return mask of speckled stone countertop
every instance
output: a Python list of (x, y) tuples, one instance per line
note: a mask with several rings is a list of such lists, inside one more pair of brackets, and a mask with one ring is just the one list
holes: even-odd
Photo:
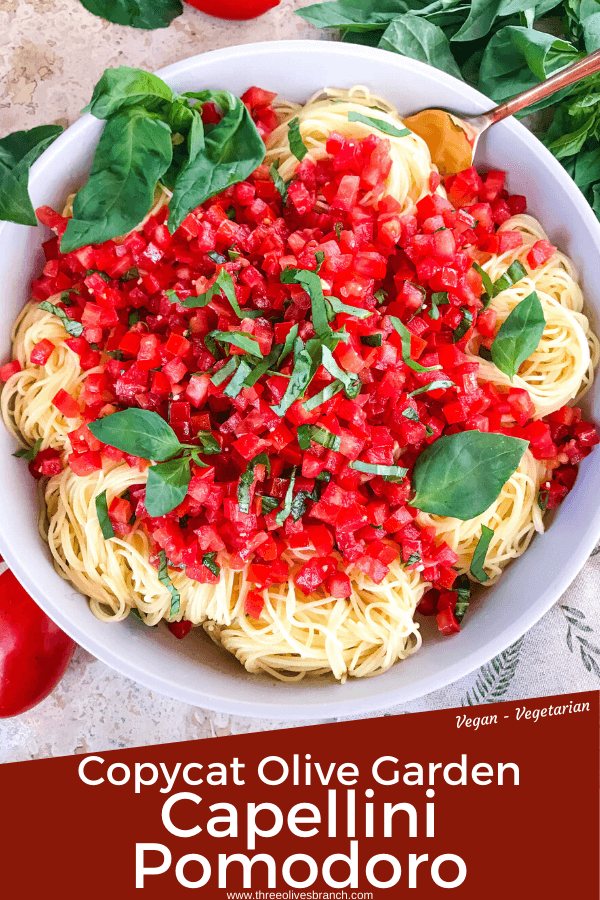
[[(322, 34), (292, 14), (293, 10), (309, 5), (314, 0), (288, 0), (256, 21), (237, 23), (213, 19), (188, 6), (169, 28), (148, 32), (110, 24), (88, 13), (78, 0), (0, 0), (0, 135), (46, 123), (71, 124), (89, 99), (94, 85), (107, 67), (125, 64), (154, 70), (198, 53), (225, 46), (277, 39), (323, 38)], [(201, 738), (286, 727), (286, 723), (230, 716), (194, 708), (152, 692), (117, 674), (80, 648), (62, 682), (51, 696), (27, 714), (0, 722), (0, 763)], [(494, 699), (511, 699), (598, 688), (594, 673), (565, 648), (565, 621), (558, 605), (524, 638), (491, 663), (480, 689), (477, 673), (451, 686), (391, 712), (414, 712)], [(596, 597), (600, 584), (600, 556), (586, 568), (567, 596), (568, 608), (578, 605), (578, 596)], [(563, 665), (544, 666), (548, 657), (554, 661), (562, 652)]]

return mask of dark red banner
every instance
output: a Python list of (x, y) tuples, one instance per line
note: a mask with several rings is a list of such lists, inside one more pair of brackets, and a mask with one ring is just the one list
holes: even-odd
[(2, 894), (7, 897), (61, 896), (95, 898), (188, 896), (190, 889), (205, 897), (292, 900), (331, 898), (350, 900), (405, 896), (475, 898), (598, 896), (598, 813), (599, 693), (588, 693), (400, 716), (5, 765), (0, 767)]

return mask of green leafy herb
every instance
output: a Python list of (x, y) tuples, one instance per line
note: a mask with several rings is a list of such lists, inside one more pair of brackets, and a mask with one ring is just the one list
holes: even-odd
[(81, 0), (82, 5), (91, 13), (113, 23), (137, 28), (150, 30), (168, 27), (172, 20), (182, 14), (183, 8), (180, 0)]
[(39, 308), (56, 315), (60, 320), (67, 333), (75, 337), (80, 337), (83, 333), (83, 324), (70, 318), (63, 309), (45, 300), (39, 304)]
[(343, 384), (346, 395), (349, 399), (353, 399), (359, 394), (362, 387), (362, 382), (357, 374), (347, 372), (338, 365), (327, 345), (322, 345), (321, 360), (323, 366), (332, 376)]
[(508, 376), (512, 381), (520, 366), (538, 347), (546, 325), (542, 305), (535, 290), (515, 306), (500, 328), (491, 346), (492, 359), (495, 365)]
[(537, 501), (539, 508), (543, 511), (545, 511), (547, 507), (549, 499), (549, 492), (548, 488), (543, 490), (539, 490), (537, 497)]
[(411, 553), (405, 563), (403, 564), (405, 568), (421, 563), (421, 557), (419, 553), (415, 551), (415, 552)]
[(238, 505), (241, 512), (248, 514), (250, 511), (250, 491), (254, 482), (255, 474), (255, 467), (258, 465), (265, 465), (269, 474), (271, 468), (269, 458), (264, 452), (254, 457), (248, 464), (245, 470), (240, 476), (237, 488), (237, 493)]
[(414, 507), (433, 514), (453, 517), (462, 520), (467, 520), (482, 514), (494, 503), (503, 487), (517, 468), (528, 445), (527, 441), (504, 435), (474, 431), (468, 431), (441, 437), (422, 452), (417, 459), (412, 473), (412, 485), (417, 493), (411, 503)]
[(334, 229), (338, 242), (339, 243), (341, 239), (341, 235), (343, 230), (343, 224), (339, 222), (334, 225)]
[(434, 432), (434, 430), (430, 427), (432, 426), (427, 425), (426, 428), (426, 436), (429, 437), (433, 436)]
[(233, 398), (237, 397), (245, 387), (246, 381), (252, 374), (252, 367), (246, 359), (241, 359), (238, 365), (236, 371), (228, 385), (223, 390), (224, 395)]
[(308, 149), (303, 142), (300, 130), (300, 123), (298, 118), (296, 117), (289, 122), (288, 129), (288, 138), (290, 150), (295, 157), (301, 162), (308, 153)]
[(215, 550), (212, 552), (208, 552), (203, 554), (202, 560), (202, 564), (215, 576), (220, 576), (221, 568), (216, 562), (216, 558), (217, 554)]
[(133, 267), (125, 273), (118, 279), (122, 282), (128, 282), (137, 279), (139, 276), (139, 271), (137, 267)]
[(144, 70), (125, 66), (106, 69), (94, 89), (90, 103), (81, 111), (90, 113), (100, 119), (106, 119), (124, 109), (140, 106), (153, 111), (163, 108), (165, 104), (171, 102), (174, 95), (170, 88), (157, 76)]
[(420, 422), (419, 415), (416, 409), (409, 406), (402, 411), (402, 415), (409, 420), (415, 422)]
[(240, 355), (232, 356), (211, 378), (211, 382), (216, 386), (220, 386), (229, 377), (235, 372), (240, 360)]
[(411, 340), (412, 334), (400, 319), (394, 316), (390, 316), (390, 320), (394, 328), (401, 338), (402, 352), (402, 357), (405, 364), (415, 371), (420, 372), (425, 372), (439, 370), (441, 366), (424, 367), (411, 358)]
[(485, 293), (481, 298), (484, 304), (484, 308), (487, 308), (491, 300), (495, 295), (495, 291), (494, 286), (488, 273), (477, 263), (473, 261), (472, 267), (481, 277)]
[(280, 502), (279, 498), (273, 497), (269, 495), (262, 495), (260, 499), (261, 499), (261, 511), (263, 515), (266, 515), (274, 510), (278, 507)]
[(481, 582), (488, 581), (488, 576), (483, 568), (490, 543), (494, 535), (494, 530), (483, 524), (481, 530), (481, 535), (476, 546), (472, 559), (470, 569), (472, 575)]
[(254, 356), (256, 356), (262, 359), (262, 354), (257, 339), (245, 332), (237, 331), (222, 331), (214, 330), (207, 335), (205, 339), (206, 346), (210, 347), (209, 340), (216, 341), (235, 346)]
[(128, 323), (130, 327), (138, 323), (140, 319), (140, 315), (138, 309), (134, 309), (129, 312), (128, 318)]
[(383, 337), (382, 333), (376, 333), (369, 335), (364, 335), (360, 337), (360, 340), (363, 345), (371, 347), (382, 347)]
[(325, 255), (324, 251), (316, 251), (315, 254), (315, 259), (317, 264), (315, 272), (317, 273), (320, 271), (322, 265), (325, 259)]
[(279, 168), (278, 164), (274, 163), (269, 167), (269, 172), (277, 190), (281, 196), (282, 202), (285, 205), (288, 193), (286, 184), (285, 182), (279, 173)]
[(375, 292), (374, 297), (379, 305), (386, 301), (389, 293), (386, 290), (382, 288)]
[(351, 122), (359, 122), (394, 137), (403, 137), (411, 134), (410, 130), (406, 128), (399, 128), (380, 118), (367, 116), (353, 110), (348, 113), (348, 120)]
[(295, 483), (296, 473), (296, 468), (294, 468), (291, 476), (287, 490), (285, 495), (283, 508), (277, 513), (275, 521), (279, 525), (283, 525), (286, 519), (291, 515), (293, 498), (293, 491)]
[(293, 498), (291, 506), (291, 516), (296, 523), (307, 511), (309, 501), (310, 502), (316, 502), (318, 499), (318, 491), (316, 487), (311, 492), (304, 490), (299, 491)]
[(0, 140), (0, 220), (8, 221), (31, 226), (37, 225), (37, 219), (28, 192), (29, 173), (32, 165), (39, 157), (62, 132), (62, 126), (42, 125), (27, 131), (18, 131), (8, 135)]
[(421, 386), (408, 394), (409, 397), (411, 397), (424, 393), (440, 389), (446, 390), (455, 386), (455, 383), (447, 379), (441, 379), (439, 380), (435, 380), (426, 384)]
[(290, 379), (284, 395), (279, 403), (271, 408), (278, 416), (283, 417), (292, 404), (297, 400), (302, 397), (312, 377), (313, 360), (309, 351), (305, 346), (300, 338), (296, 338), (294, 345), (294, 365)]
[(42, 442), (42, 438), (38, 438), (32, 447), (28, 448), (22, 448), (12, 454), (15, 457), (24, 459), (28, 461), (32, 461), (36, 458), (39, 451), (41, 447)]
[(311, 425), (309, 426), (310, 440), (323, 446), (327, 449), (339, 452), (341, 444), (341, 436), (334, 434), (322, 427)]
[(346, 304), (334, 296), (328, 296), (324, 298), (335, 314), (342, 313), (361, 319), (369, 318), (374, 313), (370, 310)]
[(511, 287), (523, 278), (527, 276), (527, 272), (523, 265), (516, 259), (509, 267), (505, 273), (496, 280), (493, 285), (493, 292), (492, 296), (495, 296), (502, 291)]
[(162, 417), (155, 412), (132, 407), (112, 414), (89, 423), (89, 428), (97, 439), (126, 453), (146, 459), (162, 461), (167, 460), (179, 453), (181, 446), (174, 431)]
[(310, 448), (311, 439), (310, 438), (310, 427), (308, 424), (304, 424), (297, 427), (297, 438), (300, 449), (305, 450)]
[(201, 443), (202, 447), (202, 452), (207, 455), (217, 454), (221, 453), (221, 446), (211, 431), (199, 431), (197, 436)]
[(406, 476), (408, 469), (400, 466), (375, 464), (366, 463), (356, 460), (348, 463), (349, 467), (361, 472), (380, 476), (386, 480), (394, 481), (401, 480)]
[(214, 262), (218, 265), (222, 265), (226, 264), (227, 260), (224, 256), (216, 251), (208, 251), (207, 256)]
[(106, 489), (96, 496), (95, 501), (95, 505), (98, 519), (104, 540), (108, 540), (116, 536), (115, 534), (113, 526), (109, 516)]
[(168, 590), (171, 595), (171, 605), (169, 615), (171, 617), (177, 614), (180, 609), (180, 594), (171, 582), (168, 571), (168, 563), (165, 550), (159, 551), (159, 562), (158, 579)]
[(380, 39), (378, 46), (384, 49), (417, 59), (444, 71), (458, 78), (463, 78), (452, 53), (448, 39), (440, 26), (429, 20), (408, 12), (397, 16), (393, 19)]
[(328, 385), (327, 385), (319, 392), (304, 402), (303, 407), (307, 412), (311, 412), (319, 406), (331, 399), (336, 394), (343, 390), (344, 386), (342, 382), (338, 380), (335, 380)]
[(470, 602), (471, 592), (470, 582), (466, 575), (463, 575), (458, 577), (453, 588), (457, 593), (457, 602), (455, 607), (454, 614), (458, 621), (461, 622), (465, 614)]
[(228, 255), (230, 260), (233, 261), (237, 260), (241, 255), (241, 252), (236, 250), (230, 249), (228, 249)]
[(150, 516), (157, 517), (166, 515), (182, 503), (186, 496), (191, 477), (190, 459), (186, 456), (178, 459), (174, 459), (151, 466), (148, 471), (148, 479), (146, 488), (145, 505)]
[(464, 337), (473, 323), (473, 313), (466, 307), (460, 307), (463, 314), (463, 318), (459, 325), (453, 332), (453, 343), (456, 343)]
[(327, 313), (327, 308), (320, 277), (314, 272), (289, 268), (282, 273), (281, 279), (282, 283), (299, 283), (309, 295), (311, 300), (312, 322), (314, 330), (321, 340), (331, 339), (332, 334)]

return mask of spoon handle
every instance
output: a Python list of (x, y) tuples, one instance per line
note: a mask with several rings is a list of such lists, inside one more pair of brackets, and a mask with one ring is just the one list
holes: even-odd
[(539, 101), (589, 75), (600, 71), (600, 49), (592, 53), (562, 70), (539, 84), (504, 102), (482, 116), (486, 120), (486, 124), (490, 125), (507, 117)]

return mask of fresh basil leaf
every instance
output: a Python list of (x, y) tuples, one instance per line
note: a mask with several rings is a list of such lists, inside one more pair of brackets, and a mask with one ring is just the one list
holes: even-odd
[(240, 475), (237, 488), (237, 493), (238, 505), (241, 512), (247, 514), (250, 512), (250, 491), (254, 482), (255, 474), (255, 467), (258, 465), (265, 465), (269, 474), (271, 467), (269, 457), (264, 453), (260, 453), (249, 462), (244, 472)]
[(274, 347), (268, 355), (255, 365), (251, 369), (250, 373), (246, 376), (243, 387), (250, 387), (254, 386), (264, 374), (276, 364), (279, 358), (282, 345), (280, 344)]
[(309, 152), (303, 141), (300, 130), (300, 123), (298, 118), (296, 117), (289, 122), (288, 129), (288, 138), (290, 150), (297, 160), (301, 162)]
[(230, 358), (225, 365), (221, 368), (211, 377), (211, 381), (215, 386), (219, 386), (230, 376), (235, 372), (241, 358), (237, 355)]
[(150, 516), (154, 518), (166, 515), (182, 503), (186, 496), (191, 477), (190, 461), (187, 456), (178, 459), (174, 459), (151, 466), (148, 471), (148, 479), (146, 488), (145, 505)]
[(473, 323), (473, 313), (466, 307), (460, 307), (463, 314), (463, 318), (461, 322), (453, 332), (453, 343), (456, 343), (464, 337)]
[(151, 460), (165, 461), (180, 451), (181, 446), (174, 431), (162, 417), (155, 412), (132, 407), (112, 414), (89, 423), (89, 428), (97, 439), (128, 454)]
[(293, 498), (293, 492), (296, 476), (296, 468), (294, 467), (285, 496), (283, 508), (277, 513), (275, 520), (277, 525), (283, 525), (285, 521), (291, 513)]
[(492, 296), (495, 296), (504, 290), (512, 286), (523, 278), (527, 276), (527, 271), (519, 261), (515, 260), (503, 274), (494, 283)]
[(269, 172), (277, 190), (281, 196), (282, 202), (285, 206), (287, 199), (287, 193), (288, 195), (287, 187), (285, 182), (279, 173), (279, 169), (278, 164), (274, 163), (269, 167)]
[[(133, 107), (143, 107), (153, 111), (158, 109), (166, 102), (173, 100), (173, 91), (157, 76), (141, 69), (124, 66), (106, 69), (94, 88), (91, 101), (82, 111), (90, 113), (100, 119), (107, 119), (119, 111)], [(112, 0), (105, 0), (112, 6)]]
[(316, 334), (323, 340), (329, 340), (332, 336), (332, 331), (330, 327), (326, 304), (320, 277), (314, 272), (289, 268), (282, 273), (281, 278), (282, 283), (299, 283), (309, 295), (311, 300), (312, 322)]
[(407, 11), (412, 4), (406, 0), (334, 0), (334, 2), (323, 2), (297, 10), (296, 14), (305, 19), (308, 23), (321, 28), (338, 28), (356, 31), (380, 30), (387, 25), (398, 15)]
[(140, 321), (140, 317), (139, 310), (133, 308), (128, 315), (128, 323), (130, 327), (136, 324)]
[(221, 569), (219, 565), (215, 562), (217, 554), (215, 551), (203, 554), (202, 563), (212, 574), (216, 576), (220, 576)]
[(158, 555), (159, 559), (158, 579), (169, 591), (172, 598), (169, 616), (176, 615), (180, 609), (180, 596), (170, 579), (168, 572), (168, 563), (165, 550), (161, 550)]
[(331, 398), (344, 389), (342, 382), (338, 380), (335, 380), (327, 385), (319, 392), (307, 400), (303, 402), (303, 406), (306, 412), (311, 412), (319, 406), (331, 399)]
[(440, 27), (426, 19), (410, 13), (405, 13), (394, 18), (387, 28), (380, 40), (379, 47), (383, 49), (416, 59), (442, 70), (462, 80), (462, 75), (450, 48), (448, 39)]
[(328, 471), (329, 470), (323, 469), (316, 477), (316, 481), (322, 481), (328, 484), (331, 480), (333, 476), (332, 472)]
[(364, 335), (360, 337), (360, 341), (363, 345), (371, 347), (381, 347), (383, 342), (383, 337), (382, 333), (377, 333), (369, 335)]
[(343, 229), (343, 224), (339, 222), (334, 225), (334, 229), (338, 243), (340, 242)]
[(311, 425), (309, 427), (310, 440), (323, 446), (327, 449), (339, 452), (341, 444), (341, 436), (334, 434), (322, 427)]
[(404, 363), (414, 371), (421, 372), (435, 371), (441, 369), (441, 366), (424, 367), (411, 358), (411, 340), (412, 334), (408, 328), (396, 316), (390, 316), (390, 320), (392, 325), (401, 338), (402, 352), (402, 356)]
[(421, 563), (421, 557), (419, 553), (415, 551), (415, 552), (411, 553), (405, 563), (403, 563), (404, 568)]
[(420, 422), (419, 414), (418, 414), (417, 410), (409, 406), (403, 410), (401, 414), (406, 418), (411, 421), (416, 422)]
[(228, 249), (228, 254), (230, 261), (235, 261), (241, 256), (241, 252), (232, 249)]
[(364, 473), (377, 475), (389, 481), (401, 480), (406, 476), (408, 469), (403, 467), (392, 465), (371, 464), (356, 460), (348, 463), (348, 467)]
[(211, 431), (199, 431), (197, 436), (201, 443), (202, 447), (202, 452), (206, 455), (221, 454), (221, 446)]
[(348, 113), (348, 122), (359, 122), (393, 137), (403, 137), (411, 134), (410, 130), (406, 128), (399, 128), (384, 120), (376, 117), (372, 117), (364, 115), (353, 110)]
[(295, 522), (302, 518), (302, 517), (307, 511), (309, 501), (310, 502), (316, 502), (318, 499), (318, 495), (316, 489), (310, 492), (303, 490), (299, 491), (293, 498), (290, 511), (292, 518)]
[(378, 304), (382, 304), (386, 300), (388, 296), (388, 292), (384, 289), (380, 289), (374, 293), (374, 297)]
[(215, 264), (219, 265), (223, 265), (227, 263), (227, 259), (221, 254), (216, 251), (211, 251), (206, 254)]
[(494, 535), (494, 530), (483, 524), (481, 530), (481, 535), (476, 546), (472, 559), (470, 569), (471, 573), (478, 581), (483, 582), (488, 581), (488, 576), (483, 568), (490, 543)]
[(175, 181), (167, 223), (170, 231), (174, 232), (189, 213), (206, 200), (230, 186), (244, 180), (263, 162), (265, 146), (250, 114), (240, 99), (225, 91), (205, 91), (198, 93), (186, 93), (185, 96), (197, 99), (202, 103), (213, 101), (224, 113), (220, 122), (205, 132), (200, 115), (196, 113), (187, 141), (188, 157)]
[(262, 515), (266, 515), (273, 511), (279, 506), (280, 502), (279, 498), (273, 497), (269, 495), (261, 495), (261, 509)]
[(66, 332), (71, 336), (78, 337), (83, 334), (83, 327), (82, 323), (70, 318), (63, 309), (47, 301), (42, 301), (39, 305), (40, 308), (57, 316), (60, 320)]
[(28, 461), (33, 461), (37, 456), (42, 444), (42, 438), (38, 438), (32, 447), (26, 448), (22, 448), (11, 455), (17, 458), (22, 458)]
[(101, 243), (129, 232), (135, 228), (152, 207), (156, 184), (171, 162), (172, 156), (171, 132), (168, 126), (141, 108), (121, 111), (110, 117), (105, 126), (96, 149), (90, 175), (86, 184), (75, 196), (73, 204), (73, 215), (61, 240), (61, 252), (66, 253), (88, 244)]
[(446, 305), (449, 303), (448, 292), (433, 292), (430, 299), (431, 307), (427, 314), (432, 320), (436, 320), (440, 318), (439, 305)]
[(446, 390), (457, 385), (453, 381), (446, 379), (442, 379), (440, 380), (435, 380), (426, 384), (421, 386), (408, 394), (408, 397), (412, 397), (424, 393), (440, 389)]
[(485, 346), (482, 343), (479, 348), (478, 355), (483, 359), (487, 361), (492, 362), (492, 354), (490, 350)]
[(294, 365), (290, 379), (284, 395), (279, 403), (271, 408), (278, 416), (283, 417), (292, 404), (297, 400), (302, 397), (311, 380), (312, 374), (313, 361), (309, 351), (304, 345), (301, 339), (297, 338), (294, 344)]
[(489, 275), (477, 262), (473, 262), (472, 267), (481, 277), (484, 290), (484, 294), (481, 299), (484, 304), (484, 310), (488, 306), (490, 301), (495, 295), (495, 291), (494, 286)]
[(182, 14), (183, 8), (180, 0), (81, 0), (82, 5), (91, 13), (113, 23), (137, 28), (150, 30), (168, 27), (172, 20)]
[(344, 303), (336, 297), (332, 296), (326, 296), (325, 299), (327, 303), (335, 314), (342, 313), (353, 316), (360, 319), (368, 318), (373, 315), (373, 311), (359, 307), (349, 305)]
[(216, 330), (209, 332), (204, 341), (208, 345), (208, 339), (235, 346), (243, 350), (248, 353), (261, 359), (263, 358), (257, 339), (245, 332), (237, 331), (223, 331)]
[(504, 485), (516, 470), (528, 445), (527, 441), (505, 435), (475, 431), (467, 431), (440, 437), (421, 453), (417, 459), (412, 474), (412, 485), (416, 493), (411, 505), (425, 512), (467, 520), (482, 514), (495, 502)]
[(541, 303), (535, 291), (518, 303), (501, 326), (491, 346), (492, 359), (495, 365), (512, 380), (523, 362), (537, 349), (543, 334), (546, 323)]
[(549, 489), (543, 489), (545, 490), (540, 489), (537, 496), (537, 503), (539, 507), (542, 511), (546, 511), (549, 499)]
[(427, 425), (426, 428), (426, 436), (429, 437), (433, 436), (434, 432), (431, 426)]
[(297, 439), (300, 449), (305, 450), (310, 448), (310, 428), (308, 424), (304, 424), (297, 427)]
[(233, 398), (237, 397), (244, 388), (246, 379), (252, 374), (252, 367), (247, 360), (243, 359), (240, 362), (234, 375), (229, 383), (223, 391), (224, 395)]
[(27, 131), (17, 131), (0, 139), (0, 220), (31, 226), (37, 226), (37, 219), (28, 192), (29, 173), (32, 165), (63, 131), (61, 126), (49, 125), (36, 127)]
[(322, 349), (321, 362), (324, 367), (332, 376), (343, 384), (346, 395), (349, 399), (353, 399), (360, 393), (362, 386), (362, 382), (358, 375), (354, 373), (347, 372), (340, 367), (327, 346), (323, 344)]
[(115, 537), (115, 534), (113, 526), (109, 516), (107, 500), (107, 492), (105, 490), (96, 496), (95, 501), (95, 505), (98, 519), (104, 540), (108, 540)]
[(560, 5), (560, 0), (552, 0), (544, 5), (543, 12), (537, 8), (542, 4), (536, 5), (529, 0), (472, 0), (468, 17), (461, 27), (452, 37), (452, 41), (476, 41), (486, 36), (498, 18), (510, 16), (519, 13), (525, 13), (533, 7), (536, 19), (554, 7)]
[(295, 345), (298, 336), (299, 324), (295, 323), (290, 330), (287, 335), (277, 363), (277, 367), (281, 367), (282, 363), (292, 351)]
[(457, 602), (454, 610), (454, 614), (457, 620), (461, 622), (466, 612), (470, 602), (471, 592), (471, 588), (470, 583), (466, 575), (463, 575), (458, 577), (453, 588), (457, 594)]

